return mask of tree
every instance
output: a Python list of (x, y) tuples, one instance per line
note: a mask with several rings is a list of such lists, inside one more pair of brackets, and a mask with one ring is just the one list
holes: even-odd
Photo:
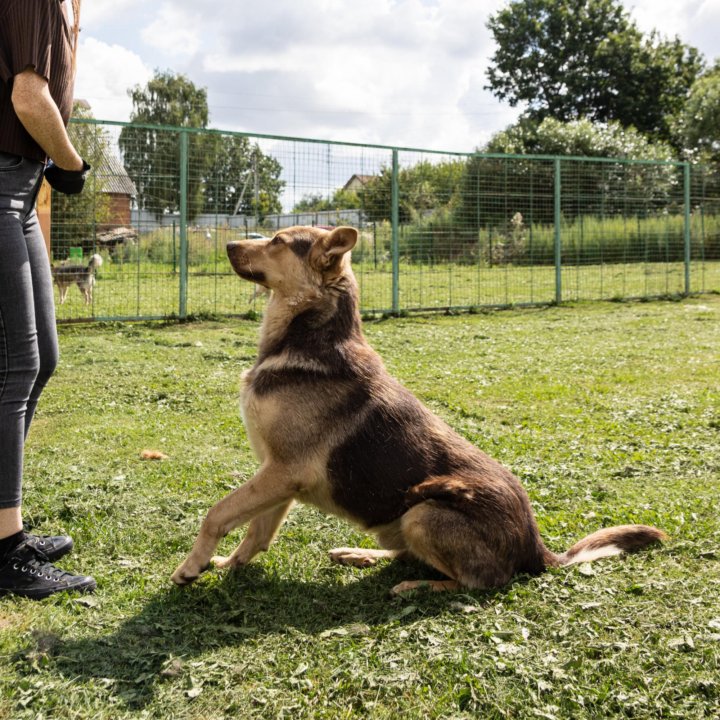
[(681, 110), (690, 87), (703, 68), (703, 59), (696, 49), (685, 45), (679, 39), (663, 40), (655, 32), (645, 38), (617, 0), (514, 0), (489, 19), (488, 25), (498, 45), (487, 72), (490, 90), (501, 100), (507, 100), (512, 106), (527, 104), (526, 116), (540, 121), (548, 116), (564, 122), (584, 117), (601, 122), (616, 120), (626, 127), (633, 126), (642, 132), (664, 140), (671, 139), (671, 118)]
[[(129, 92), (134, 108), (130, 118), (131, 124), (122, 129), (119, 140), (125, 166), (137, 189), (139, 206), (158, 215), (168, 212), (178, 212), (180, 205), (180, 132), (176, 128), (205, 128), (209, 121), (206, 89), (199, 89), (183, 75), (175, 75), (167, 71), (157, 72), (144, 88), (137, 86)], [(202, 205), (201, 186), (207, 163), (207, 138), (191, 132), (188, 138), (188, 215), (191, 219), (198, 213)], [(133, 127), (140, 124), (171, 126), (164, 128)]]
[[(683, 111), (678, 118), (676, 129), (679, 144), (683, 149), (684, 156), (698, 164), (693, 169), (693, 204), (702, 205), (705, 213), (718, 213), (720, 209), (720, 60), (714, 67), (695, 82)], [(717, 237), (714, 241), (719, 245)]]
[[(51, 227), (51, 248), (56, 259), (66, 259), (70, 247), (82, 247), (84, 252), (93, 251), (96, 226), (108, 222), (110, 213), (110, 201), (104, 190), (105, 181), (98, 171), (103, 167), (104, 159), (110, 152), (110, 141), (106, 131), (99, 125), (88, 123), (70, 123), (68, 130), (69, 137), (79, 153), (93, 168), (82, 193), (75, 195), (67, 195), (57, 192), (52, 192), (51, 207), (52, 220)], [(72, 115), (76, 119), (92, 119), (93, 115), (88, 106), (75, 102)]]
[(687, 101), (678, 118), (676, 129), (679, 142), (689, 157), (694, 157), (702, 161), (711, 161), (720, 162), (720, 60), (712, 69), (696, 80), (692, 87)]
[(248, 138), (241, 136), (215, 135), (208, 139), (207, 150), (209, 159), (205, 170), (204, 183), (204, 213), (242, 214), (263, 219), (267, 214), (280, 212), (282, 208), (280, 198), (285, 182), (279, 178), (283, 168), (277, 160), (269, 156), (264, 155), (257, 144), (251, 144)]
[[(400, 169), (398, 178), (399, 196), (399, 219), (401, 223), (408, 223), (449, 204), (454, 196), (463, 173), (463, 162), (457, 161), (434, 163), (423, 161), (411, 167)], [(386, 166), (379, 175), (366, 183), (359, 193), (362, 208), (367, 218), (372, 221), (390, 220), (392, 207), (392, 170)]]
[(360, 197), (356, 192), (339, 188), (333, 193), (332, 197), (328, 198), (320, 193), (313, 193), (306, 195), (298, 202), (294, 205), (293, 212), (314, 212), (336, 210), (359, 209), (361, 205)]
[(587, 119), (564, 122), (549, 117), (540, 122), (525, 117), (515, 124), (495, 134), (483, 149), (483, 153), (494, 153), (528, 155), (555, 155), (665, 161), (674, 159), (674, 149), (667, 143), (660, 141), (653, 142), (635, 128), (625, 128), (618, 122), (594, 123)]
[[(555, 167), (552, 160), (526, 157), (530, 155), (618, 158), (618, 162), (597, 162), (577, 160), (563, 163), (561, 173), (563, 191), (561, 212), (565, 218), (572, 219), (582, 214), (603, 216), (618, 212), (631, 212), (646, 216), (657, 207), (667, 207), (668, 200), (678, 188), (678, 171), (676, 166), (666, 162), (674, 159), (674, 151), (667, 142), (653, 142), (635, 129), (622, 127), (619, 122), (593, 123), (586, 119), (563, 123), (550, 117), (541, 121), (526, 118), (493, 136), (484, 149), (467, 163), (455, 216), (458, 227), (465, 228), (469, 242), (474, 242), (480, 229), (484, 227), (500, 228), (505, 233), (515, 214), (520, 212), (526, 224), (552, 223), (554, 219)], [(511, 158), (493, 157), (488, 154), (510, 154), (520, 156)], [(628, 163), (623, 160), (650, 160), (658, 163)]]

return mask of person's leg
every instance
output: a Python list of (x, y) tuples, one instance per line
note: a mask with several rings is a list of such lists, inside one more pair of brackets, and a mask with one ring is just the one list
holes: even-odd
[(39, 396), (56, 365), (58, 356), (50, 270), (47, 255), (34, 208), (35, 195), (42, 173), (42, 166), (0, 152), (0, 596), (7, 593), (38, 599), (66, 590), (92, 591), (95, 587), (94, 578), (65, 572), (52, 565), (51, 558), (58, 558), (72, 547), (72, 540), (64, 536), (51, 538), (27, 534), (23, 531), (21, 510), (23, 462), (25, 440)]
[(36, 337), (39, 362), (38, 373), (27, 403), (24, 432), (26, 439), (34, 415), (39, 397), (56, 368), (59, 356), (51, 269), (46, 247), (35, 210), (33, 210), (23, 226), (31, 272), (35, 315)]
[(25, 188), (21, 185), (18, 191), (14, 190), (4, 169), (0, 163), (0, 540), (22, 530), (20, 513), (26, 414), (30, 395), (38, 377), (40, 363), (36, 328), (32, 276), (23, 226), (22, 203), (16, 198)]

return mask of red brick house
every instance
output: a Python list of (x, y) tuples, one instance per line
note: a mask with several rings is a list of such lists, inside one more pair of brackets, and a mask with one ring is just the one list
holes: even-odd
[(109, 198), (108, 222), (98, 227), (100, 231), (122, 226), (131, 226), (131, 211), (133, 199), (137, 194), (136, 188), (119, 159), (107, 151), (103, 154), (102, 159), (96, 171), (97, 180), (101, 187), (103, 194)]

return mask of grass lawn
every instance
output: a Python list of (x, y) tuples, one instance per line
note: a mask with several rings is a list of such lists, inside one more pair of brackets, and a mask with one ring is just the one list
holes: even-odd
[[(392, 584), (428, 574), (422, 567), (385, 562), (364, 570), (331, 565), (325, 552), (332, 547), (372, 542), (345, 523), (305, 507), (295, 508), (272, 548), (246, 569), (225, 575), (212, 570), (186, 590), (170, 586), (169, 575), (188, 550), (208, 506), (253, 474), (256, 467), (238, 413), (239, 374), (253, 362), (259, 324), (249, 321), (61, 327), (61, 365), (43, 397), (28, 443), (24, 514), (37, 531), (72, 533), (77, 550), (58, 564), (95, 575), (99, 588), (94, 596), (54, 597), (42, 602), (0, 598), (0, 719), (238, 718), (720, 718), (720, 295), (707, 295), (676, 302), (604, 303), (452, 316), (414, 317), (365, 323), (365, 332), (395, 375), (463, 435), (511, 468), (527, 486), (547, 545), (559, 552), (601, 525), (641, 522), (655, 524), (671, 534), (667, 545), (630, 556), (518, 578), (503, 590), (432, 595), (424, 590), (399, 600), (387, 597)], [(167, 453), (165, 461), (143, 461), (139, 454), (145, 447)], [(226, 539), (220, 549), (227, 553), (241, 538), (240, 530)]]

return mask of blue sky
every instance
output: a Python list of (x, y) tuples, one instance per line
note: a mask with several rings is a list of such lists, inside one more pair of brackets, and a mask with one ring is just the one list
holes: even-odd
[[(132, 107), (126, 90), (146, 83), (156, 69), (180, 72), (208, 91), (211, 127), (259, 133), (466, 152), (483, 144), (495, 132), (513, 122), (519, 111), (497, 101), (484, 87), (487, 62), (493, 51), (493, 42), (484, 22), (504, 3), (499, 0), (273, 0), (215, 0), (211, 3), (194, 0), (87, 0), (83, 2), (76, 96), (88, 99), (98, 119), (127, 120)], [(638, 0), (624, 3), (643, 31), (656, 30), (698, 47), (710, 61), (720, 57), (720, 0)]]

